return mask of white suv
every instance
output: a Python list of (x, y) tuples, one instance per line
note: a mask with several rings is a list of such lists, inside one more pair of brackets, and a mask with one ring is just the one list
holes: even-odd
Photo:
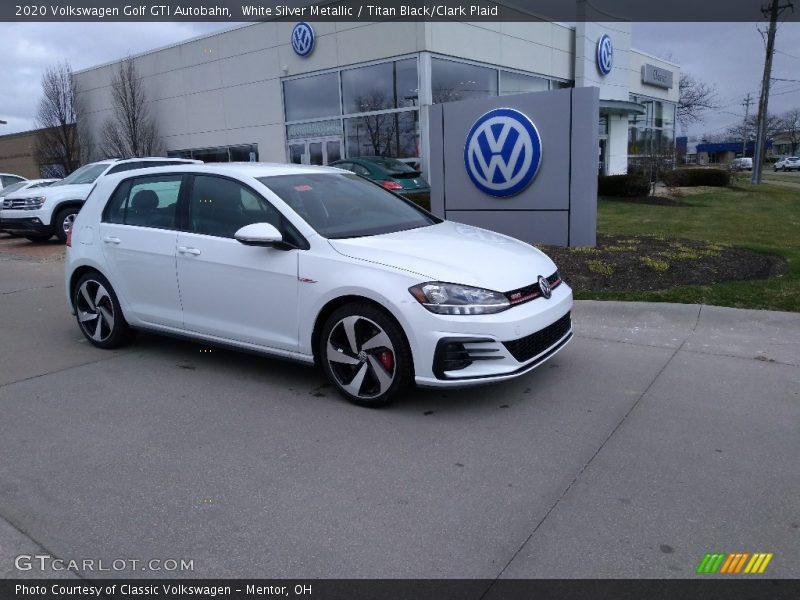
[(195, 164), (203, 162), (187, 159), (154, 157), (150, 158), (110, 159), (84, 165), (65, 178), (44, 189), (31, 190), (30, 194), (16, 195), (3, 201), (0, 217), (0, 230), (21, 234), (33, 241), (46, 241), (55, 234), (62, 243), (66, 241), (67, 234), (75, 218), (97, 179), (101, 176), (140, 168), (184, 164)]
[(784, 172), (794, 170), (800, 171), (800, 158), (792, 156), (782, 158), (774, 164), (774, 171), (783, 170)]

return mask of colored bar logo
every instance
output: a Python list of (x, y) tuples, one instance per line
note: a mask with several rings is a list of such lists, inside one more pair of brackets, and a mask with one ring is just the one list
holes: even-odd
[(728, 554), (724, 553), (707, 553), (697, 568), (696, 573), (701, 574), (738, 574), (742, 573), (747, 574), (760, 574), (764, 573), (768, 565), (773, 557), (773, 553), (732, 553)]

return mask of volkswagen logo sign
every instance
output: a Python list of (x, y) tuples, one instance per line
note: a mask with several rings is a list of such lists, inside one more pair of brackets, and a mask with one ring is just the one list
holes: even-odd
[(306, 22), (299, 22), (294, 27), (291, 34), (291, 45), (296, 54), (302, 57), (306, 57), (313, 51), (315, 43), (315, 34), (311, 25)]
[(552, 294), (552, 290), (550, 285), (547, 279), (542, 276), (538, 276), (538, 285), (542, 294), (545, 299), (549, 299)]
[(597, 46), (597, 55), (596, 59), (598, 68), (603, 75), (607, 75), (611, 72), (613, 65), (613, 45), (610, 37), (606, 34), (603, 34), (599, 40)]
[(464, 151), (464, 160), (467, 173), (475, 186), (486, 194), (497, 197), (508, 197), (519, 193), (529, 185), (536, 175), (541, 164), (542, 148), (540, 136), (534, 124), (525, 114), (511, 108), (499, 108), (486, 113), (475, 122), (467, 136)]

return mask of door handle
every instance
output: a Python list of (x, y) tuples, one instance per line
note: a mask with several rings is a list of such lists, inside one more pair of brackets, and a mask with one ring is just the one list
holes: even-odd
[(189, 254), (194, 255), (196, 256), (201, 254), (201, 253), (200, 249), (183, 246), (179, 246), (178, 248), (178, 252), (184, 254)]
[(105, 243), (114, 244), (119, 244), (121, 243), (121, 239), (117, 237), (111, 236), (106, 236), (102, 239)]

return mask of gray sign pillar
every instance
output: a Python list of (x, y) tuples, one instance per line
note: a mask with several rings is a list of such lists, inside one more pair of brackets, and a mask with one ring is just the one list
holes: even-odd
[(590, 87), (477, 99), (433, 105), (429, 109), (431, 209), (437, 216), (507, 234), (527, 242), (569, 246), (592, 246), (596, 243), (599, 89)]

